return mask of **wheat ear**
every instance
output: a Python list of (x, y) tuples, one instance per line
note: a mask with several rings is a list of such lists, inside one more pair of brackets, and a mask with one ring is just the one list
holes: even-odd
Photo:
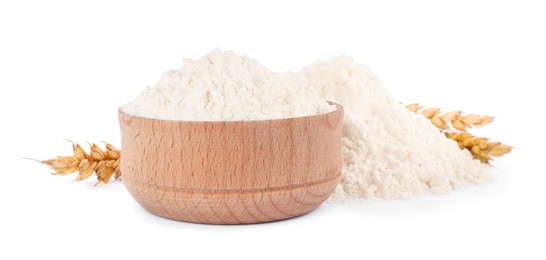
[(449, 138), (457, 142), (461, 149), (468, 149), (472, 154), (474, 158), (479, 160), (484, 163), (488, 164), (490, 160), (494, 157), (499, 157), (509, 153), (512, 151), (513, 147), (503, 144), (499, 142), (489, 142), (489, 139), (481, 137), (477, 137), (467, 133), (448, 132), (446, 135)]
[(106, 150), (102, 150), (97, 144), (90, 144), (90, 153), (88, 153), (78, 144), (73, 143), (73, 155), (69, 156), (61, 156), (53, 159), (38, 161), (48, 166), (53, 170), (54, 170), (53, 175), (64, 175), (76, 172), (79, 172), (76, 181), (81, 181), (88, 178), (94, 173), (96, 174), (98, 181), (95, 186), (101, 183), (108, 183), (113, 176), (116, 180), (121, 176), (120, 165), (121, 151), (110, 144), (106, 143)]
[(459, 131), (466, 133), (468, 132), (467, 128), (471, 128), (484, 126), (489, 124), (493, 122), (494, 117), (485, 115), (473, 114), (464, 114), (460, 111), (442, 112), (440, 108), (425, 108), (417, 103), (413, 103), (406, 106), (407, 109), (418, 114), (420, 114), (431, 121), (434, 125), (440, 129), (445, 130), (450, 130), (453, 128)]
[(468, 133), (468, 128), (480, 127), (493, 123), (494, 117), (485, 115), (473, 114), (464, 114), (460, 111), (442, 112), (440, 108), (425, 108), (418, 103), (414, 103), (406, 106), (408, 110), (421, 115), (430, 120), (432, 124), (438, 128), (450, 139), (456, 141), (460, 149), (465, 149), (469, 150), (474, 158), (486, 164), (495, 157), (499, 157), (511, 152), (514, 147), (498, 142), (490, 142), (488, 138), (474, 136)]

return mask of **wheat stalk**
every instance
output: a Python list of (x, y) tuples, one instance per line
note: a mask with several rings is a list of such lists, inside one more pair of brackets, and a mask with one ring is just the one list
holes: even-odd
[(464, 114), (460, 111), (442, 112), (440, 108), (425, 108), (418, 103), (414, 103), (406, 106), (408, 110), (421, 115), (430, 120), (432, 124), (438, 128), (450, 139), (456, 141), (460, 149), (465, 149), (469, 150), (474, 158), (486, 164), (495, 157), (499, 157), (511, 152), (514, 147), (498, 142), (490, 142), (488, 138), (474, 136), (468, 133), (468, 128), (482, 127), (493, 122), (494, 117), (485, 115), (473, 114)]
[(106, 150), (102, 150), (97, 144), (90, 144), (90, 153), (88, 153), (78, 144), (72, 143), (73, 147), (73, 155), (69, 156), (62, 156), (47, 160), (37, 161), (48, 166), (53, 170), (54, 170), (53, 175), (65, 175), (76, 172), (79, 172), (76, 181), (81, 181), (88, 178), (94, 173), (96, 174), (98, 181), (95, 186), (101, 183), (108, 183), (113, 176), (116, 180), (121, 176), (120, 165), (121, 151), (110, 144), (106, 143)]

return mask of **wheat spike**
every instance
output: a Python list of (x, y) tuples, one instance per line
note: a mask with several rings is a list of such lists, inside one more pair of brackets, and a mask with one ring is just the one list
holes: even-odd
[(491, 142), (487, 139), (482, 137), (477, 137), (467, 133), (448, 132), (446, 135), (449, 139), (456, 141), (461, 149), (465, 148), (469, 150), (474, 157), (484, 163), (489, 164), (489, 161), (494, 157), (499, 157), (511, 152), (513, 147), (503, 144), (499, 142)]
[(48, 165), (53, 171), (54, 169), (53, 175), (64, 175), (76, 172), (79, 172), (76, 181), (81, 181), (88, 178), (95, 173), (97, 177), (98, 181), (95, 186), (101, 183), (108, 183), (113, 176), (117, 180), (121, 175), (119, 164), (120, 166), (121, 151), (110, 144), (106, 143), (106, 150), (102, 150), (97, 144), (90, 144), (90, 151), (88, 154), (79, 144), (73, 143), (73, 156), (63, 156), (52, 159), (39, 161), (43, 164)]
[(484, 126), (493, 122), (494, 117), (485, 115), (473, 114), (464, 114), (459, 111), (442, 112), (440, 108), (425, 108), (417, 103), (413, 103), (406, 106), (407, 109), (415, 113), (420, 114), (431, 121), (434, 125), (442, 130), (449, 131), (453, 129), (463, 132), (468, 132), (468, 128), (480, 127)]
[(431, 123), (438, 128), (450, 139), (456, 141), (460, 149), (465, 149), (469, 150), (474, 158), (486, 164), (495, 157), (499, 157), (511, 152), (514, 147), (498, 142), (491, 142), (486, 138), (474, 136), (468, 133), (468, 128), (480, 127), (493, 123), (494, 117), (485, 115), (473, 114), (464, 114), (460, 111), (452, 111), (442, 113), (440, 108), (425, 108), (418, 103), (414, 103), (406, 106), (408, 110), (421, 115), (430, 120)]

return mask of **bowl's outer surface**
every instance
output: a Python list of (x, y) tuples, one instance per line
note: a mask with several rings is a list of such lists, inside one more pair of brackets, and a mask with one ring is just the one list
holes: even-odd
[(157, 120), (131, 116), (119, 111), (123, 153), (121, 164), (124, 184), (133, 197), (147, 210), (162, 217), (189, 222), (217, 224), (237, 224), (267, 222), (299, 216), (316, 208), (325, 201), (337, 185), (341, 177), (341, 135), (343, 108), (339, 105), (336, 111), (321, 115), (277, 120), (219, 122), (192, 122)]

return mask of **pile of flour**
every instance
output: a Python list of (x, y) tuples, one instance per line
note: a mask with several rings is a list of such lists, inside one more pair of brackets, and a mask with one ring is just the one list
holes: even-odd
[(408, 198), (429, 193), (445, 193), (453, 189), (479, 182), (489, 177), (488, 168), (473, 158), (467, 150), (461, 151), (455, 142), (448, 139), (423, 117), (408, 111), (392, 98), (378, 77), (365, 67), (353, 61), (350, 57), (342, 56), (326, 61), (320, 61), (295, 73), (282, 74), (271, 72), (255, 60), (229, 52), (216, 50), (197, 60), (185, 60), (182, 69), (167, 71), (155, 87), (145, 89), (133, 102), (121, 107), (125, 113), (144, 117), (171, 120), (203, 121), (255, 120), (284, 118), (314, 115), (332, 111), (336, 108), (325, 101), (328, 100), (342, 104), (345, 109), (342, 144), (343, 160), (343, 178), (330, 200), (339, 200), (359, 198)]
[(333, 111), (336, 107), (329, 104), (312, 89), (308, 89), (298, 84), (283, 74), (271, 72), (258, 62), (230, 51), (224, 52), (216, 49), (196, 61), (186, 59), (181, 69), (167, 71), (156, 85), (152, 88), (147, 88), (132, 102), (121, 108), (124, 112), (133, 115), (144, 117), (168, 120), (195, 121), (257, 120), (287, 118), (314, 115)]
[(343, 179), (330, 199), (335, 201), (339, 200), (359, 198), (409, 198), (425, 194), (445, 193), (453, 189), (479, 182), (489, 177), (489, 169), (477, 160), (473, 160), (470, 152), (460, 150), (455, 142), (446, 138), (426, 119), (407, 110), (392, 98), (378, 77), (367, 68), (355, 62), (350, 57), (340, 56), (327, 61), (320, 61), (302, 69), (299, 73), (289, 74), (302, 86), (315, 88), (324, 99), (342, 104), (345, 109), (342, 144), (343, 160)]

